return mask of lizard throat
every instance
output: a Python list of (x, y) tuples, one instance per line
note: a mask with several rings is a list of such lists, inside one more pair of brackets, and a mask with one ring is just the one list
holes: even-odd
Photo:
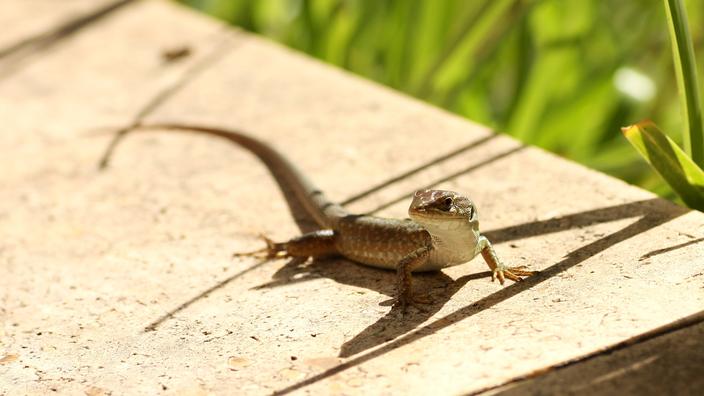
[(467, 218), (444, 218), (430, 219), (426, 217), (415, 217), (413, 220), (419, 224), (431, 235), (433, 243), (433, 250), (426, 265), (430, 269), (439, 269), (468, 262), (478, 254), (477, 247), (480, 234), (478, 230), (478, 222), (474, 221), (470, 222)]

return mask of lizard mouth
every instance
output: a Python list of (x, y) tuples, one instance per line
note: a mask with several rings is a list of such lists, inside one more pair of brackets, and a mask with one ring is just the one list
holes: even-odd
[(432, 210), (417, 210), (409, 211), (409, 216), (412, 218), (421, 218), (431, 220), (443, 220), (464, 219), (467, 217), (461, 214), (431, 209)]

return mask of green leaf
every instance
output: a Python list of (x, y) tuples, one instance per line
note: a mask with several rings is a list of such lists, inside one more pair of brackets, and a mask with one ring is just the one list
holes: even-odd
[(642, 121), (642, 122), (622, 129), (625, 136), (636, 149), (646, 160), (665, 180), (689, 207), (699, 210), (704, 210), (704, 172), (681, 148), (662, 132), (651, 121)]
[(686, 152), (690, 155), (696, 164), (704, 166), (704, 130), (702, 123), (701, 104), (700, 104), (694, 51), (685, 8), (682, 0), (664, 0), (672, 44), (674, 65), (676, 72), (681, 101), (686, 118), (687, 126), (683, 137)]

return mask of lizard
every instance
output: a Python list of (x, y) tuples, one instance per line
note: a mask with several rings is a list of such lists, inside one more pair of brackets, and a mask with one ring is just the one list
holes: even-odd
[(265, 236), (261, 235), (267, 246), (251, 252), (234, 253), (233, 257), (258, 256), (268, 259), (289, 257), (304, 258), (319, 258), (331, 256), (341, 256), (358, 263), (373, 267), (396, 271), (396, 290), (394, 306), (400, 306), (404, 312), (409, 305), (417, 306), (431, 302), (412, 292), (412, 272), (435, 271), (469, 262), (478, 255), (482, 256), (492, 273), (491, 280), (498, 280), (502, 286), (507, 278), (516, 282), (537, 272), (526, 270), (526, 266), (507, 267), (499, 258), (491, 242), (480, 233), (478, 212), (475, 205), (468, 197), (452, 191), (432, 189), (415, 191), (408, 210), (409, 219), (393, 219), (349, 212), (340, 205), (331, 201), (288, 159), (270, 145), (241, 131), (207, 126), (171, 123), (137, 124), (117, 134), (101, 163), (105, 166), (111, 150), (119, 138), (132, 131), (165, 130), (175, 132), (199, 133), (220, 137), (231, 141), (255, 154), (271, 169), (280, 174), (296, 199), (321, 229), (295, 237), (283, 242), (274, 242)]

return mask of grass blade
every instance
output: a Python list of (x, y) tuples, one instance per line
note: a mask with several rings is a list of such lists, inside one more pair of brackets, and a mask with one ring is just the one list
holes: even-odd
[(673, 60), (676, 71), (682, 106), (686, 115), (686, 127), (683, 138), (685, 150), (691, 157), (694, 162), (700, 166), (704, 166), (704, 130), (702, 126), (702, 119), (693, 46), (686, 15), (686, 11), (682, 0), (664, 0), (673, 50)]
[(644, 121), (622, 129), (625, 136), (629, 141), (654, 169), (658, 172), (689, 207), (699, 210), (704, 210), (704, 172), (681, 148), (662, 132), (651, 121)]

